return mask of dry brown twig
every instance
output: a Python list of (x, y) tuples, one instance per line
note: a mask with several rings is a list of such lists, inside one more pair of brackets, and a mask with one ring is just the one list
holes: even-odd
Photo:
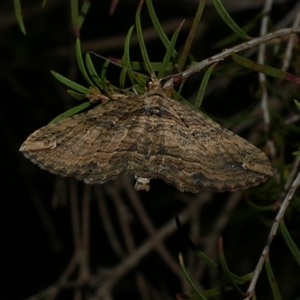
[[(220, 61), (230, 56), (235, 53), (251, 48), (270, 41), (275, 39), (279, 39), (284, 36), (293, 34), (300, 33), (300, 28), (286, 28), (288, 29), (283, 29), (272, 32), (262, 37), (258, 37), (228, 49), (225, 49), (220, 53), (203, 60), (196, 65), (189, 69), (181, 73), (181, 79), (184, 80), (194, 73), (198, 72), (204, 68), (211, 65), (216, 62)], [(169, 79), (164, 85), (165, 88), (169, 87), (173, 85), (173, 79)]]
[[(253, 277), (247, 291), (248, 296), (244, 300), (248, 300), (255, 295), (255, 290), (257, 281), (261, 272), (265, 260), (269, 254), (271, 245), (274, 238), (276, 234), (278, 229), (279, 223), (283, 218), (286, 210), (296, 190), (300, 184), (300, 174), (298, 169), (299, 163), (299, 158), (297, 158), (294, 163), (293, 170), (290, 174), (285, 186), (286, 195), (282, 195), (280, 208), (274, 221), (268, 237), (267, 242), (263, 250), (260, 258), (253, 273)], [(263, 89), (263, 95), (261, 103), (263, 109), (264, 115), (264, 119), (267, 129), (269, 125), (269, 115), (267, 101), (267, 90), (265, 84), (265, 75), (260, 73), (259, 76), (259, 80)], [(288, 42), (283, 62), (282, 68), (286, 69), (290, 63), (292, 50), (294, 42), (294, 37), (290, 35)], [(266, 49), (265, 44), (260, 45), (259, 57), (258, 61), (262, 64), (264, 63), (265, 51)], [(293, 28), (300, 30), (299, 26), (300, 18), (300, 5), (298, 5), (298, 8), (293, 25)], [(261, 30), (262, 34), (266, 34), (268, 17), (267, 14), (263, 19)], [(267, 1), (264, 11), (267, 12), (271, 9), (271, 1)], [(268, 144), (274, 149), (275, 149), (274, 141), (268, 140)], [(275, 150), (270, 152), (275, 156)], [(295, 177), (296, 173), (298, 175)]]
[(243, 300), (248, 300), (255, 295), (255, 290), (257, 281), (261, 272), (263, 265), (270, 251), (270, 247), (273, 240), (276, 234), (278, 229), (279, 223), (283, 218), (285, 214), (287, 208), (295, 192), (299, 186), (300, 184), (300, 172), (298, 172), (296, 178), (294, 179), (292, 184), (290, 188), (286, 194), (281, 205), (276, 217), (273, 223), (272, 227), (268, 236), (267, 243), (264, 248), (254, 271), (253, 272), (253, 276), (250, 284), (247, 290), (247, 291), (248, 296)]
[[(122, 260), (119, 265), (108, 271), (103, 270), (96, 274), (90, 284), (95, 287), (98, 287), (97, 291), (95, 295), (95, 299), (103, 299), (107, 292), (111, 290), (116, 282), (127, 273), (135, 266), (136, 266), (141, 259), (156, 247), (157, 243), (163, 241), (167, 237), (173, 233), (177, 228), (173, 218), (168, 221), (158, 229), (155, 236), (151, 236), (132, 253)], [(179, 217), (183, 225), (184, 224), (189, 221), (191, 214), (196, 210), (202, 205), (202, 201), (205, 201), (205, 198), (210, 197), (210, 193), (202, 193), (202, 197), (196, 201), (191, 202), (188, 206), (179, 213)]]

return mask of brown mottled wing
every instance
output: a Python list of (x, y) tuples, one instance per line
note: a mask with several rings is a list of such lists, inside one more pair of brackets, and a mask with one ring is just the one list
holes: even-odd
[(23, 144), (20, 149), (26, 157), (44, 169), (58, 175), (74, 177), (85, 182), (90, 184), (97, 183), (101, 184), (107, 181), (115, 178), (120, 174), (126, 171), (134, 173), (141, 165), (145, 165), (145, 160), (144, 153), (146, 147), (143, 134), (144, 130), (145, 116), (141, 117), (143, 113), (143, 104), (138, 97), (130, 97), (118, 100), (111, 101), (104, 105), (91, 110), (43, 127), (31, 134)]
[(91, 184), (104, 182), (115, 178), (120, 174), (126, 172), (135, 174), (141, 181), (155, 178), (159, 178), (173, 185), (182, 191), (197, 192), (201, 190), (230, 191), (248, 188), (266, 180), (272, 173), (271, 165), (267, 158), (259, 149), (233, 133), (221, 127), (199, 112), (168, 98), (160, 92), (147, 92), (141, 97), (135, 96), (109, 102), (103, 106), (44, 127), (32, 133), (20, 148), (24, 155), (42, 168), (56, 174), (73, 177)]
[(168, 104), (163, 110), (163, 117), (153, 116), (149, 117), (146, 126), (147, 140), (151, 141), (151, 147), (149, 144), (149, 152), (152, 151), (147, 156), (147, 165), (144, 172), (139, 172), (135, 174), (142, 178), (159, 178), (175, 186), (182, 191), (187, 191), (195, 193), (201, 190), (212, 190), (221, 192), (243, 189), (253, 186), (265, 181), (268, 177), (274, 175), (269, 161), (265, 154), (253, 145), (235, 134), (223, 128), (199, 112), (181, 104), (173, 99), (168, 99)]

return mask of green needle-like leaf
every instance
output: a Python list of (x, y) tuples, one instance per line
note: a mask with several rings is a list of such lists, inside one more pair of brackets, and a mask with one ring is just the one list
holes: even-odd
[[(152, 0), (145, 0), (146, 2), (146, 3), (150, 17), (157, 33), (166, 49), (169, 49), (170, 45), (170, 42), (163, 30), (159, 22), (152, 4)], [(176, 58), (178, 55), (175, 49), (173, 49), (172, 56), (172, 57)]]
[(226, 10), (222, 4), (220, 0), (212, 0), (212, 2), (216, 9), (219, 14), (224, 21), (230, 29), (242, 38), (245, 39), (250, 39), (250, 37), (235, 23)]
[(222, 242), (222, 238), (220, 236), (219, 242), (218, 249), (219, 247), (218, 251), (220, 262), (223, 271), (225, 275), (229, 280), (234, 287), (242, 296), (246, 296), (246, 295), (237, 285), (229, 270), (226, 259), (224, 254)]
[(234, 288), (230, 286), (221, 286), (223, 287), (218, 287), (208, 290), (202, 292), (202, 295), (207, 298), (210, 298), (214, 296), (221, 295), (225, 292), (228, 291), (232, 290)]
[(199, 24), (205, 5), (205, 0), (200, 0), (197, 11), (194, 18), (193, 23), (190, 29), (189, 34), (187, 38), (182, 52), (179, 59), (178, 66), (178, 72), (182, 72), (184, 68), (185, 63), (188, 56), (189, 55), (191, 46), (194, 40), (195, 35), (197, 30), (199, 26)]
[(97, 88), (97, 87), (94, 83), (89, 77), (86, 71), (82, 57), (82, 55), (80, 41), (78, 38), (76, 41), (76, 55), (78, 63), (79, 68), (82, 74), (89, 85), (94, 87)]
[(200, 108), (203, 100), (206, 88), (211, 74), (213, 69), (216, 65), (216, 63), (209, 67), (205, 73), (200, 86), (196, 99), (194, 106), (198, 109)]
[(42, 4), (42, 8), (44, 8), (46, 4), (48, 1), (49, 0), (43, 0)]
[(90, 92), (91, 91), (87, 88), (76, 83), (54, 71), (51, 71), (51, 74), (59, 81), (70, 88), (78, 92), (85, 94), (89, 94)]
[(162, 78), (164, 75), (166, 71), (172, 55), (178, 36), (184, 22), (184, 21), (180, 23), (180, 24), (174, 33), (171, 40), (169, 48), (168, 48), (162, 63), (158, 74), (158, 78)]
[(120, 88), (124, 89), (125, 88), (125, 84), (127, 75), (127, 71), (124, 67), (124, 70), (123, 68), (120, 74), (119, 79)]
[(182, 270), (184, 275), (188, 282), (195, 292), (198, 297), (197, 299), (203, 300), (207, 300), (206, 299), (201, 293), (196, 286), (190, 277), (188, 273), (184, 264), (183, 258), (181, 252), (179, 255), (179, 260), (180, 266)]
[(101, 83), (100, 86), (105, 90), (107, 90), (107, 83), (106, 76), (106, 72), (110, 63), (110, 62), (108, 59), (104, 64), (101, 70), (101, 76), (100, 74), (101, 79)]
[(101, 80), (95, 69), (93, 64), (89, 53), (86, 53), (86, 56), (85, 56), (87, 68), (92, 79), (96, 84), (97, 86), (101, 88)]
[(13, 1), (14, 5), (14, 6), (16, 18), (22, 33), (25, 35), (26, 35), (26, 30), (23, 22), (21, 6), (20, 0), (15, 0)]
[(271, 267), (268, 256), (265, 261), (265, 266), (268, 279), (270, 284), (274, 299), (277, 300), (282, 300), (278, 286), (275, 279), (274, 274)]
[(67, 93), (72, 97), (77, 100), (82, 100), (87, 97), (85, 96), (87, 95), (80, 93), (76, 92), (72, 90), (67, 90)]
[(290, 73), (274, 68), (264, 65), (260, 64), (249, 59), (243, 57), (233, 53), (232, 57), (234, 61), (243, 66), (247, 68), (264, 74), (269, 76), (294, 82), (298, 84), (300, 84), (300, 78)]
[[(239, 38), (235, 33), (233, 33), (219, 40), (218, 41), (218, 42), (213, 45), (213, 48), (222, 49), (230, 47), (234, 44), (238, 42)], [(258, 22), (260, 22), (261, 17), (262, 19), (263, 13), (261, 12), (260, 11), (257, 15), (244, 25), (242, 26), (242, 30), (245, 32), (249, 32), (255, 28), (257, 27)]]
[(136, 82), (136, 79), (133, 72), (132, 73), (132, 68), (130, 58), (130, 41), (134, 27), (133, 25), (129, 30), (125, 40), (124, 47), (124, 54), (122, 58), (122, 62), (125, 67), (121, 73), (122, 77), (121, 75), (120, 79), (124, 87), (126, 74), (128, 74), (130, 80), (133, 86)]
[[(143, 62), (131, 61), (131, 69), (134, 70), (145, 70), (145, 64)], [(155, 71), (159, 71), (161, 67), (162, 62), (151, 62), (152, 69)], [(172, 62), (169, 62), (167, 66), (167, 67), (166, 71), (170, 71), (174, 70), (174, 66)]]
[(290, 235), (285, 225), (283, 219), (280, 223), (280, 228), (283, 236), (287, 245), (296, 261), (300, 267), (300, 252)]
[(49, 122), (49, 124), (54, 123), (55, 123), (61, 120), (69, 117), (77, 113), (90, 106), (91, 105), (90, 102), (85, 102), (78, 106), (74, 107), (71, 109), (59, 115)]
[[(201, 259), (205, 261), (207, 265), (215, 269), (219, 269), (219, 267), (217, 263), (216, 263), (204, 254), (187, 236), (183, 231), (183, 228), (180, 221), (178, 217), (176, 217), (176, 224), (180, 233), (182, 237), (185, 241), (188, 247)], [(242, 284), (248, 281), (252, 278), (252, 274), (250, 273), (243, 276), (238, 276), (234, 274), (231, 273), (232, 278), (234, 278), (234, 281), (239, 284)]]
[(294, 98), (294, 101), (298, 109), (300, 110), (300, 103), (296, 100)]
[(265, 205), (267, 206), (257, 205), (255, 204), (249, 200), (247, 200), (247, 203), (253, 208), (258, 211), (272, 211), (274, 209), (274, 205)]
[(71, 14), (72, 24), (74, 29), (75, 35), (78, 39), (80, 35), (79, 29), (78, 14), (78, 1), (70, 1), (71, 7)]
[(151, 63), (148, 56), (145, 44), (143, 37), (141, 26), (140, 15), (141, 10), (143, 2), (141, 0), (140, 2), (137, 9), (136, 16), (136, 26), (137, 34), (143, 60), (145, 64), (146, 68), (150, 75), (153, 75), (154, 73), (151, 66)]
[(89, 1), (85, 0), (82, 5), (80, 13), (78, 17), (78, 22), (77, 20), (78, 27), (80, 30), (82, 26), (89, 9), (91, 4)]

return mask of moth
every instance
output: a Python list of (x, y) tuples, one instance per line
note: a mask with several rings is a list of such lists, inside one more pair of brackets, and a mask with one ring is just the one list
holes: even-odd
[(150, 190), (150, 179), (161, 179), (182, 191), (197, 193), (202, 190), (209, 190), (219, 192), (240, 190), (255, 186), (267, 180), (273, 173), (270, 162), (264, 153), (249, 142), (221, 126), (200, 112), (167, 96), (159, 79), (153, 78), (148, 90), (142, 95), (122, 96), (117, 100), (111, 100), (93, 109), (45, 126), (32, 133), (21, 146), (20, 151), (29, 159), (43, 169), (55, 174), (75, 178), (89, 184), (102, 184), (115, 178), (122, 173), (130, 173), (135, 175), (136, 180), (135, 189), (140, 190)]

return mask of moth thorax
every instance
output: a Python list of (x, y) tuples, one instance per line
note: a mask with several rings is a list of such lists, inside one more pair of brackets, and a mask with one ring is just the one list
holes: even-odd
[(164, 96), (165, 95), (161, 95), (155, 93), (150, 95), (144, 99), (144, 107), (145, 115), (148, 116), (156, 116), (161, 117), (165, 114), (167, 103), (166, 105), (166, 100)]

